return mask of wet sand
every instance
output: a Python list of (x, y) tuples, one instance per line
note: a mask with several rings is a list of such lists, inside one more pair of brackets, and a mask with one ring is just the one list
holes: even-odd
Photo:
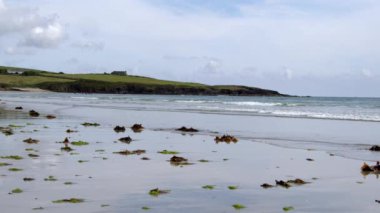
[[(233, 204), (241, 204), (247, 207), (238, 211), (246, 212), (282, 212), (284, 207), (293, 207), (292, 212), (378, 212), (380, 205), (374, 201), (380, 199), (378, 192), (378, 178), (374, 175), (363, 176), (360, 171), (365, 144), (350, 143), (348, 136), (361, 137), (352, 131), (342, 132), (364, 124), (357, 122), (345, 122), (274, 118), (248, 118), (241, 116), (231, 116), (168, 112), (122, 110), (84, 106), (64, 106), (34, 103), (6, 102), (2, 107), (10, 110), (19, 105), (25, 108), (19, 112), (1, 111), (0, 126), (16, 125), (13, 135), (7, 136), (0, 134), (1, 147), (0, 156), (19, 155), (25, 159), (20, 160), (0, 159), (0, 162), (13, 164), (9, 166), (0, 167), (0, 196), (2, 211), (7, 212), (144, 212), (143, 207), (149, 207), (149, 212), (235, 212)], [(264, 189), (260, 185), (264, 183), (275, 185), (275, 180), (288, 180), (300, 178), (310, 183), (284, 188), (280, 186)], [(181, 152), (177, 155), (185, 158), (193, 165), (173, 166), (168, 161), (173, 155), (158, 154), (163, 150), (171, 150)], [(117, 133), (112, 129), (117, 125), (129, 127), (135, 123), (141, 123), (147, 128), (140, 133), (135, 133), (128, 128), (124, 133)], [(76, 150), (70, 152), (60, 151), (66, 136), (71, 141), (87, 141), (90, 145), (82, 146), (69, 146)], [(214, 142), (214, 136), (224, 134), (232, 134), (238, 136), (240, 142), (228, 144)], [(340, 147), (329, 146), (325, 149), (318, 143), (300, 143), (306, 141), (328, 141), (332, 137), (344, 142)], [(366, 124), (362, 134), (367, 141), (375, 140), (373, 131), (379, 124)], [(146, 154), (125, 156), (112, 153), (124, 150), (134, 150), (141, 149), (146, 150)], [(69, 198), (81, 198), (86, 202), (75, 204), (58, 204), (51, 201)], [(182, 134), (173, 130), (182, 126), (194, 127), (202, 131), (192, 134)], [(342, 157), (330, 154), (344, 154), (346, 144), (353, 144), (352, 149), (358, 149), (348, 156)], [(149, 195), (149, 191), (156, 188), (171, 191), (158, 197)], [(27, 112), (32, 109), (39, 111), (42, 116), (32, 119)], [(119, 142), (118, 138), (129, 136), (134, 140), (129, 144)], [(27, 144), (22, 141), (30, 137), (39, 140), (39, 144)], [(82, 122), (96, 122), (101, 125), (97, 127), (83, 127)], [(292, 143), (286, 145), (284, 138), (300, 141), (299, 148)], [(51, 120), (44, 118), (48, 114), (54, 114), (58, 118)], [(368, 151), (370, 160), (374, 160), (378, 154)], [(22, 193), (8, 193), (17, 188), (23, 189)], [(54, 176), (57, 181), (44, 181), (50, 176)], [(23, 182), (24, 177), (34, 178), (34, 181)], [(201, 188), (207, 185), (215, 186), (213, 190)], [(8, 168), (19, 168), (24, 170), (11, 172)], [(66, 133), (67, 129), (77, 130), (77, 133)], [(327, 123), (334, 127), (333, 131), (328, 131)], [(30, 153), (40, 155), (34, 158), (28, 157)], [(237, 190), (230, 190), (227, 186), (237, 186)], [(280, 144), (272, 139), (282, 139)], [(144, 156), (151, 160), (140, 160)], [(43, 210), (32, 210), (41, 206)], [(198, 162), (205, 159), (210, 162)], [(73, 185), (64, 185), (70, 181)]]

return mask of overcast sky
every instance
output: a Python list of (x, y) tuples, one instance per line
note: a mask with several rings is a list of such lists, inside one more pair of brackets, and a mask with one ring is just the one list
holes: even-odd
[(0, 0), (0, 65), (28, 67), (71, 73), (108, 72), (115, 70), (128, 70), (129, 73), (173, 80), (201, 82), (211, 84), (241, 84), (278, 90), (283, 93), (300, 95), (339, 96), (380, 96), (380, 0), (374, 0), (128, 0)]

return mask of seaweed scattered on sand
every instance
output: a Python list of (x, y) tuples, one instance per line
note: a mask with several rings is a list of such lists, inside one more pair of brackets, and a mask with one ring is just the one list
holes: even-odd
[(68, 129), (67, 128), (66, 133), (75, 133), (79, 131), (76, 130)]
[(39, 156), (39, 155), (31, 153), (27, 155), (30, 157), (33, 158), (38, 158)]
[(71, 182), (64, 182), (64, 185), (73, 185), (75, 183)]
[(23, 110), (23, 107), (19, 106), (15, 107), (15, 110)]
[(294, 210), (294, 207), (290, 206), (285, 206), (287, 207), (283, 207), (283, 211), (287, 212), (290, 211)]
[(130, 143), (132, 142), (132, 138), (128, 136), (126, 137), (120, 138), (119, 141), (125, 143), (129, 144)]
[(9, 168), (8, 171), (15, 172), (23, 171), (23, 169), (17, 168)]
[(26, 177), (22, 179), (24, 180), (22, 181), (28, 182), (36, 180), (34, 178)]
[(89, 162), (88, 160), (78, 160), (78, 163), (82, 163)]
[(201, 187), (204, 189), (211, 190), (215, 189), (215, 185), (206, 185)]
[(305, 159), (308, 161), (314, 161), (314, 159), (310, 158)]
[(142, 125), (143, 124), (133, 124), (135, 125), (131, 126), (132, 131), (136, 133), (142, 132), (144, 128)]
[(275, 187), (273, 185), (266, 183), (262, 184), (261, 187), (265, 189)]
[(35, 144), (39, 143), (39, 140), (34, 139), (30, 138), (26, 139), (22, 141), (29, 144)]
[(228, 186), (229, 191), (230, 190), (234, 190), (238, 189), (238, 186)]
[(30, 116), (33, 117), (39, 117), (40, 114), (36, 111), (34, 110), (30, 110), (29, 113)]
[(35, 208), (31, 209), (33, 210), (44, 210), (44, 208), (42, 207), (37, 207)]
[(1, 162), (0, 163), (0, 167), (3, 167), (12, 165), (12, 164)]
[(180, 153), (176, 151), (164, 150), (162, 151), (157, 152), (160, 154), (171, 155), (175, 155)]
[(380, 151), (380, 146), (376, 145), (374, 145), (368, 150), (373, 151)]
[(53, 115), (47, 115), (46, 118), (49, 119), (55, 119), (57, 117)]
[(135, 150), (131, 151), (127, 150), (123, 150), (125, 151), (113, 152), (114, 154), (129, 155), (139, 155), (144, 154), (147, 152), (144, 150)]
[(236, 204), (232, 205), (233, 208), (237, 210), (243, 209), (246, 208), (244, 205), (240, 204)]
[(234, 142), (232, 143), (237, 143), (238, 141), (239, 140), (235, 137), (230, 135), (224, 135), (220, 137), (218, 136), (216, 136), (214, 140), (215, 140), (216, 143), (224, 142), (230, 144), (228, 143)]
[(48, 176), (48, 177), (43, 180), (45, 181), (57, 181), (57, 179), (53, 176)]
[(146, 161), (151, 159), (147, 157), (146, 157), (142, 157), (141, 160), (145, 160)]
[(277, 181), (279, 180), (275, 180), (276, 184), (276, 185), (281, 186), (285, 188), (288, 188), (292, 186), (289, 184), (289, 183), (282, 180)]
[(89, 126), (96, 127), (100, 126), (100, 124), (96, 123), (92, 123), (87, 122), (80, 124), (86, 127), (91, 127)]
[(89, 143), (85, 141), (75, 141), (71, 142), (72, 145), (77, 146), (82, 146), (89, 145)]
[(169, 190), (162, 190), (158, 188), (154, 188), (156, 189), (153, 189), (149, 191), (149, 195), (154, 196), (158, 196), (163, 194), (167, 194), (171, 191)]
[(13, 129), (9, 127), (0, 127), (0, 131), (6, 136), (9, 136), (14, 134)]
[(64, 199), (52, 201), (52, 202), (57, 204), (66, 203), (71, 203), (73, 204), (82, 203), (86, 200), (79, 198), (71, 198), (69, 199)]
[(19, 188), (16, 188), (12, 190), (10, 194), (18, 194), (23, 192), (23, 190)]
[(0, 158), (3, 159), (20, 160), (24, 159), (23, 158), (23, 157), (16, 155), (11, 155), (9, 156), (1, 156)]
[(169, 160), (172, 165), (177, 166), (191, 165), (192, 164), (187, 162), (189, 161), (185, 158), (177, 156), (174, 156), (169, 159), (171, 160)]
[(123, 126), (116, 126), (114, 129), (114, 131), (118, 133), (121, 132), (125, 132), (126, 130), (127, 129)]
[(144, 206), (140, 209), (145, 210), (150, 210), (150, 207)]
[(184, 126), (183, 126), (180, 128), (176, 129), (176, 131), (189, 132), (198, 132), (200, 131), (196, 129), (191, 127), (189, 128), (188, 128)]
[(205, 163), (211, 162), (209, 160), (201, 159), (202, 160), (198, 160), (198, 162)]
[(111, 205), (107, 204), (102, 204), (101, 207), (104, 208), (105, 207), (109, 207)]

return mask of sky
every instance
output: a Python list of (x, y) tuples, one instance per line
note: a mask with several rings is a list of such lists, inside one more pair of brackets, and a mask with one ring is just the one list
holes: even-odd
[(0, 65), (34, 68), (71, 73), (101, 73), (116, 70), (126, 70), (131, 74), (171, 80), (200, 82), (213, 85), (222, 84), (245, 85), (271, 89), (294, 95), (380, 97), (380, 1), (376, 0), (204, 0), (24, 0), (0, 0)]

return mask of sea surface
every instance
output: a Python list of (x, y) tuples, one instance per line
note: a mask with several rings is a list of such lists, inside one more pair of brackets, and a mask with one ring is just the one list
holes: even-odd
[(267, 116), (299, 118), (334, 119), (339, 120), (367, 121), (380, 122), (380, 98), (358, 98), (336, 97), (247, 97), (225, 96), (197, 96), (161, 95), (123, 95), (101, 94), (77, 94), (55, 93), (30, 93), (9, 92), (0, 94), (3, 99), (18, 101), (25, 101), (57, 104), (61, 105), (96, 106), (107, 108), (146, 110), (179, 111), (203, 113), (226, 114), (253, 116)]

